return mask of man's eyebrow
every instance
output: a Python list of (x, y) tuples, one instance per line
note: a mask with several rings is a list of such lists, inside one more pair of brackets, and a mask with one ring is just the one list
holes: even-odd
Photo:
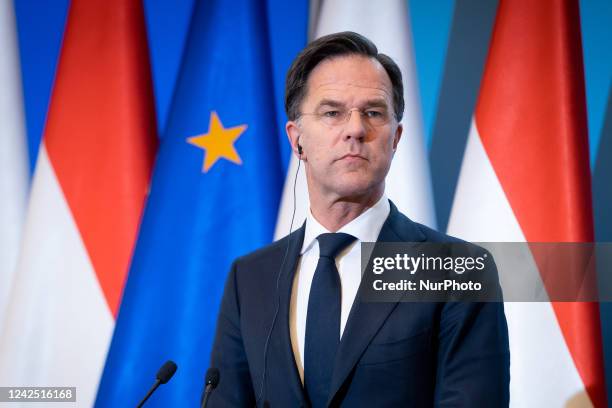
[(323, 99), (317, 104), (317, 108), (324, 107), (322, 106), (337, 107), (342, 107), (346, 106), (342, 103), (336, 100), (328, 99)]
[(373, 108), (371, 107), (377, 108), (375, 107), (384, 108), (388, 108), (388, 104), (386, 100), (382, 99), (372, 99), (374, 100), (369, 100), (364, 103), (363, 105), (364, 107)]
[[(388, 104), (386, 99), (374, 99), (368, 100), (361, 104), (362, 108), (370, 108), (375, 107), (384, 108), (388, 108)], [(330, 99), (323, 99), (317, 104), (317, 108), (325, 106), (333, 107), (337, 108), (341, 108), (345, 107), (345, 104), (336, 100)]]

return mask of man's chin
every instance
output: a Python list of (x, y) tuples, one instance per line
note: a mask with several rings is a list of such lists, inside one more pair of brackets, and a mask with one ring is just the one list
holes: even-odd
[(363, 198), (369, 195), (377, 195), (384, 187), (371, 182), (371, 180), (353, 180), (351, 181), (347, 180), (343, 183), (337, 183), (334, 190), (339, 196), (348, 201), (363, 201)]

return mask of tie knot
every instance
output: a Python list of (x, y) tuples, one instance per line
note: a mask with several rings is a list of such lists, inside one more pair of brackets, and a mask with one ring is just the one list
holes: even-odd
[(325, 233), (318, 236), (317, 239), (319, 242), (320, 257), (324, 257), (335, 258), (340, 252), (356, 239), (354, 236), (344, 233)]

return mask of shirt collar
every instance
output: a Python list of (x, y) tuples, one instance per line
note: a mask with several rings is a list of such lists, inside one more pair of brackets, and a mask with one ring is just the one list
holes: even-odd
[[(337, 231), (349, 234), (357, 238), (357, 242), (375, 242), (390, 212), (390, 205), (387, 197), (384, 194), (375, 205), (371, 207)], [(306, 220), (304, 240), (300, 254), (303, 254), (311, 249), (317, 237), (321, 234), (330, 232), (315, 219), (310, 210)]]

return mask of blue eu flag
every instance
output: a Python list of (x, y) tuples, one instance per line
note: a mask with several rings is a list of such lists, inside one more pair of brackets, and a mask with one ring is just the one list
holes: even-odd
[(150, 193), (106, 366), (99, 389), (96, 406), (135, 406), (151, 384), (157, 370), (168, 358), (177, 362), (178, 370), (171, 382), (158, 391), (149, 403), (153, 406), (198, 406), (208, 363), (222, 290), (232, 261), (237, 257), (264, 245), (272, 240), (284, 175), (282, 168), (272, 82), (265, 2), (255, 0), (219, 1), (196, 1), (182, 65), (165, 134), (161, 142)]

